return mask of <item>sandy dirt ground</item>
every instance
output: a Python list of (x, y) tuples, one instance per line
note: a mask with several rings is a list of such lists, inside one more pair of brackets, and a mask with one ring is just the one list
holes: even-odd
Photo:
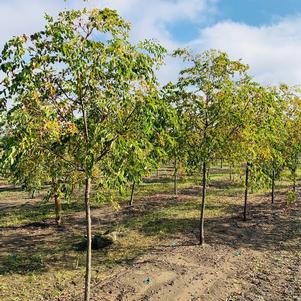
[(152, 252), (135, 260), (129, 267), (119, 270), (105, 281), (94, 286), (93, 291), (93, 300), (160, 300), (168, 301), (185, 300), (221, 301), (248, 300), (284, 301), (301, 300), (301, 206), (288, 207), (259, 203), (252, 208), (252, 219), (244, 222), (232, 218), (220, 220), (218, 224), (213, 219), (206, 222), (207, 244), (203, 247), (197, 246), (197, 233), (189, 233), (184, 237), (171, 241), (166, 241)]

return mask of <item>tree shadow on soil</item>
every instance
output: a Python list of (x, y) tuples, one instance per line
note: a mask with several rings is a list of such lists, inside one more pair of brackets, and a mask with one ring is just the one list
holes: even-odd
[(15, 273), (23, 275), (33, 273), (37, 273), (46, 272), (50, 267), (55, 268), (63, 265), (68, 266), (75, 261), (74, 253), (70, 252), (72, 249), (72, 245), (74, 238), (72, 235), (66, 235), (66, 233), (56, 234), (54, 229), (50, 227), (45, 231), (44, 229), (42, 234), (38, 234), (39, 230), (35, 229), (34, 235), (29, 229), (3, 237), (3, 241), (4, 245), (0, 248), (0, 275)]
[[(45, 221), (50, 215), (54, 215), (54, 205), (52, 201), (46, 202), (40, 200), (34, 203), (28, 203), (12, 205), (8, 207), (1, 208), (0, 215), (0, 224), (5, 224), (5, 220), (10, 219), (20, 221), (24, 221), (29, 220), (37, 222), (41, 221), (45, 222)], [(77, 202), (71, 202), (67, 203), (62, 203), (62, 214), (80, 212), (84, 210), (84, 204)], [(0, 229), (14, 228), (16, 229), (22, 227), (26, 227), (26, 223), (25, 225), (11, 227), (7, 226), (0, 226)], [(1, 204), (6, 204), (2, 202)]]
[[(214, 245), (224, 245), (236, 248), (248, 248), (261, 251), (268, 250), (288, 250), (301, 251), (301, 231), (300, 206), (295, 205), (290, 207), (280, 204), (272, 206), (268, 204), (261, 204), (259, 205), (252, 205), (249, 216), (247, 221), (242, 221), (242, 216), (236, 214), (231, 216), (205, 219), (205, 239), (207, 244)], [(180, 234), (180, 237), (185, 237), (182, 244), (198, 244), (199, 230), (198, 232), (199, 220), (187, 218), (186, 219), (178, 218), (174, 219), (170, 218), (162, 218), (158, 220), (151, 221), (140, 229), (145, 235), (155, 235), (159, 232), (168, 235)], [(230, 205), (227, 211), (231, 214), (236, 213), (241, 211), (243, 207), (236, 205)]]
[(20, 192), (25, 190), (21, 187), (11, 186), (2, 186), (4, 187), (0, 187), (0, 192)]

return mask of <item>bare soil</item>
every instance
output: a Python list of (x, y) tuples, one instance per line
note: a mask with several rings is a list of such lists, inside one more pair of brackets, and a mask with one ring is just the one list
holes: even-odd
[(234, 218), (211, 220), (207, 220), (207, 244), (203, 247), (197, 245), (197, 233), (187, 233), (176, 240), (163, 242), (149, 254), (139, 257), (128, 267), (117, 271), (106, 281), (94, 286), (92, 300), (200, 300), (213, 301), (248, 300), (253, 301), (258, 300), (281, 301), (301, 300), (301, 255), (300, 251), (301, 235), (301, 214), (299, 205), (288, 208), (280, 204), (272, 206), (266, 203), (260, 203), (252, 206), (252, 220), (244, 222)]

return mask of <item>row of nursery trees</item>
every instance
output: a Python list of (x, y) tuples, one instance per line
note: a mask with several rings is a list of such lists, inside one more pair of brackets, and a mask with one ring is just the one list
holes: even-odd
[(57, 222), (60, 222), (61, 199), (72, 195), (75, 187), (83, 187), (86, 212), (87, 244), (85, 288), (85, 300), (89, 300), (91, 271), (91, 225), (90, 200), (91, 186), (97, 190), (122, 189), (141, 181), (142, 177), (162, 164), (173, 161), (175, 165), (175, 176), (180, 165), (200, 173), (202, 180), (200, 231), (200, 244), (204, 244), (204, 215), (208, 169), (217, 158), (222, 158), (233, 164), (244, 165), (246, 172), (244, 214), (246, 220), (249, 175), (251, 171), (253, 181), (272, 184), (272, 200), (274, 200), (275, 181), (285, 167), (290, 169), (295, 188), (298, 158), (301, 148), (301, 103), (297, 90), (284, 85), (277, 87), (265, 87), (253, 81), (247, 72), (249, 68), (241, 62), (230, 59), (226, 53), (211, 50), (196, 54), (185, 49), (176, 50), (172, 55), (181, 58), (185, 67), (180, 73), (177, 82), (160, 87), (156, 77), (156, 70), (163, 64), (167, 51), (156, 41), (144, 41), (136, 45), (129, 41), (130, 26), (115, 11), (108, 9), (62, 11), (56, 18), (47, 15), (45, 29), (30, 35), (14, 37), (5, 44), (0, 59), (1, 78), (0, 97), (1, 116), (0, 151), (1, 174), (14, 183), (24, 185), (26, 189), (33, 191), (46, 185), (49, 189), (48, 197), (54, 199)]

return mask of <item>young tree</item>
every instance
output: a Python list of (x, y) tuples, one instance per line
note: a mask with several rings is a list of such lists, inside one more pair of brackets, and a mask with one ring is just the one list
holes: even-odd
[[(89, 300), (91, 275), (91, 222), (90, 203), (91, 181), (96, 170), (101, 174), (103, 182), (110, 181), (107, 164), (119, 164), (114, 159), (117, 152), (132, 148), (132, 146), (149, 148), (149, 138), (154, 136), (154, 124), (160, 111), (164, 111), (167, 107), (159, 96), (158, 87), (154, 70), (162, 61), (165, 50), (155, 42), (148, 41), (141, 43), (137, 46), (130, 43), (128, 37), (130, 27), (115, 11), (108, 9), (62, 11), (56, 19), (46, 16), (47, 24), (45, 29), (29, 36), (24, 35), (10, 40), (3, 49), (0, 64), (0, 68), (6, 75), (2, 83), (3, 89), (1, 94), (5, 101), (13, 101), (12, 111), (17, 107), (25, 111), (33, 125), (30, 131), (25, 133), (24, 137), (30, 145), (33, 140), (40, 148), (64, 162), (81, 173), (80, 180), (85, 183), (84, 200), (86, 212), (87, 250), (85, 288), (85, 300)], [(123, 177), (124, 173), (121, 169), (118, 176)], [(111, 160), (106, 160), (110, 156)]]
[[(133, 207), (135, 187), (140, 184), (144, 176), (145, 176), (157, 168), (159, 163), (166, 157), (165, 146), (169, 142), (164, 140), (167, 136), (161, 131), (163, 123), (155, 124), (154, 122), (153, 127), (155, 135), (154, 137), (149, 137), (149, 141), (140, 140), (141, 135), (138, 131), (136, 143), (131, 145), (127, 148), (124, 148), (115, 153), (111, 159), (114, 160), (115, 164), (109, 165), (110, 169), (105, 171), (114, 180), (110, 183), (109, 182), (111, 188), (121, 188), (122, 195), (125, 187), (131, 186), (129, 205)], [(122, 177), (120, 177), (120, 171), (122, 171)], [(170, 116), (166, 115), (167, 120)]]
[(173, 180), (174, 184), (174, 195), (177, 196), (178, 194), (177, 182), (178, 180), (178, 171), (180, 166), (186, 167), (187, 163), (188, 150), (187, 143), (188, 134), (189, 130), (186, 127), (188, 123), (187, 117), (184, 113), (186, 108), (180, 105), (182, 95), (177, 90), (176, 86), (171, 82), (162, 88), (163, 97), (174, 107), (175, 111), (175, 115), (173, 125), (168, 127), (169, 129), (170, 137), (172, 137), (171, 143), (167, 144), (168, 161), (173, 162), (174, 168)]
[(245, 77), (245, 73), (248, 67), (240, 62), (231, 60), (225, 53), (214, 50), (207, 51), (203, 53), (195, 55), (186, 50), (178, 50), (173, 54), (176, 56), (181, 56), (190, 66), (180, 72), (180, 77), (177, 84), (178, 88), (176, 92), (181, 96), (175, 98), (176, 100), (174, 106), (180, 109), (182, 116), (187, 122), (186, 126), (187, 136), (187, 143), (189, 150), (190, 164), (198, 167), (202, 166), (202, 196), (200, 226), (200, 244), (204, 244), (204, 216), (207, 180), (207, 170), (211, 162), (215, 159), (220, 158), (225, 150), (229, 150), (232, 144), (230, 142), (236, 135), (241, 125), (241, 116), (244, 105), (239, 98), (236, 91), (239, 84)]
[(276, 164), (280, 165), (281, 157), (281, 133), (284, 127), (283, 121), (284, 119), (283, 110), (285, 105), (275, 89), (265, 88), (256, 83), (248, 80), (242, 87), (240, 97), (244, 102), (248, 104), (244, 113), (244, 120), (242, 130), (236, 141), (237, 150), (233, 153), (237, 156), (237, 161), (244, 161), (246, 167), (245, 190), (244, 202), (243, 219), (246, 220), (247, 218), (248, 196), (250, 173), (252, 174), (252, 182), (254, 186), (256, 184), (263, 185), (270, 182), (271, 172), (274, 167), (276, 170)]
[(284, 142), (283, 155), (285, 159), (285, 165), (290, 171), (293, 184), (293, 192), (296, 198), (296, 190), (297, 170), (300, 156), (301, 152), (301, 100), (296, 89), (290, 88), (288, 86), (282, 85), (281, 88), (282, 96), (285, 101), (288, 105), (285, 112), (286, 116), (285, 129), (286, 127)]
[(258, 162), (259, 168), (261, 171), (261, 176), (258, 177), (263, 179), (262, 186), (269, 185), (271, 188), (271, 203), (273, 204), (275, 200), (275, 182), (280, 176), (281, 172), (284, 168), (285, 164), (285, 157), (286, 147), (285, 143), (287, 126), (286, 128), (287, 118), (286, 114), (288, 106), (288, 102), (286, 100), (283, 96), (281, 92), (282, 88), (279, 89), (274, 87), (275, 88), (268, 88), (268, 92), (271, 98), (269, 102), (268, 101), (269, 110), (267, 118), (265, 119), (268, 124), (266, 131), (267, 132), (265, 138), (268, 142), (267, 146), (270, 150), (269, 159)]

